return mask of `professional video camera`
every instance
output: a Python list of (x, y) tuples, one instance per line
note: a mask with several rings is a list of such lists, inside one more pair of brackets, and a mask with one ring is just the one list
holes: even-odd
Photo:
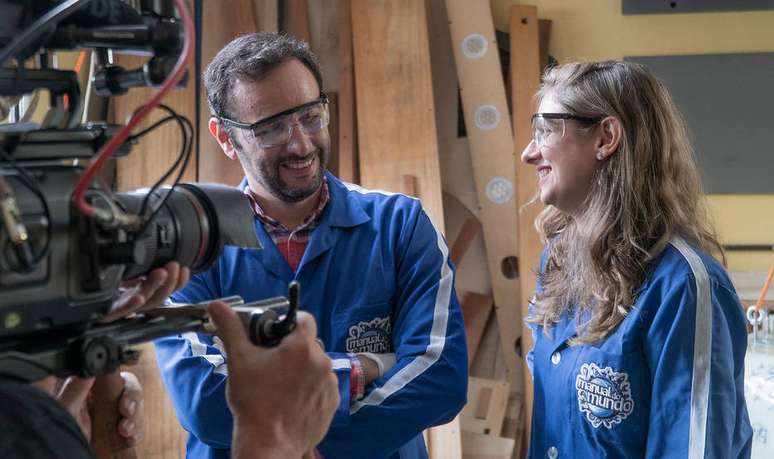
[[(0, 0), (0, 99), (16, 101), (21, 95), (46, 88), (51, 95), (51, 107), (42, 127), (18, 122), (0, 126), (0, 374), (32, 381), (48, 374), (93, 376), (111, 372), (120, 364), (136, 357), (131, 345), (169, 334), (193, 330), (209, 330), (207, 318), (196, 305), (187, 305), (171, 313), (142, 314), (103, 325), (99, 320), (112, 309), (121, 281), (141, 276), (169, 261), (177, 261), (197, 272), (210, 267), (225, 245), (261, 248), (255, 234), (251, 210), (244, 194), (235, 188), (210, 184), (181, 184), (166, 188), (159, 186), (178, 166), (178, 181), (191, 150), (192, 129), (189, 121), (167, 108), (169, 120), (177, 122), (185, 136), (180, 159), (151, 190), (115, 194), (93, 177), (106, 158), (129, 153), (132, 126), (160, 100), (161, 93), (138, 111), (126, 127), (101, 123), (80, 124), (81, 93), (75, 72), (48, 68), (48, 52), (63, 49), (93, 49), (97, 62), (91, 81), (97, 94), (118, 95), (135, 86), (164, 86), (162, 94), (184, 76), (186, 59), (191, 54), (193, 35), (191, 22), (181, 0), (177, 0), (177, 18), (171, 0), (141, 0), (138, 9), (121, 0)], [(272, 345), (293, 328), (299, 288), (293, 285), (289, 300), (282, 297), (240, 307), (255, 342)], [(109, 54), (116, 51), (149, 54), (150, 60), (141, 69), (127, 70), (110, 63)], [(40, 68), (27, 68), (24, 63), (37, 55)], [(241, 301), (231, 298), (232, 306)]]

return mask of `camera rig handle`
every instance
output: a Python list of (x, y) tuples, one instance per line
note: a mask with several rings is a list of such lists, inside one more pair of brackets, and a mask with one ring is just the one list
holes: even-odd
[[(238, 314), (248, 333), (249, 338), (253, 344), (264, 347), (273, 347), (279, 344), (283, 338), (295, 329), (296, 319), (300, 298), (300, 285), (296, 280), (289, 284), (288, 297), (277, 297), (246, 303), (238, 296), (232, 296), (218, 299), (212, 301), (220, 301), (225, 303)], [(190, 317), (206, 317), (206, 307), (210, 301), (194, 304), (171, 304), (146, 312), (146, 315), (171, 318)], [(204, 326), (207, 332), (215, 332), (211, 325), (208, 321)]]
[[(61, 377), (76, 375), (83, 377), (99, 376), (113, 373), (121, 364), (136, 361), (140, 355), (132, 346), (166, 336), (188, 332), (215, 333), (215, 329), (207, 316), (206, 307), (209, 302), (198, 304), (171, 304), (128, 318), (105, 324), (100, 324), (86, 330), (76, 330), (71, 333), (55, 333), (43, 335), (36, 340), (27, 340), (23, 343), (15, 342), (6, 343), (0, 350), (0, 375), (28, 382), (35, 381), (51, 374)], [(288, 297), (276, 297), (245, 304), (241, 297), (235, 296), (220, 299), (236, 311), (245, 326), (251, 341), (258, 346), (273, 347), (280, 343), (283, 338), (294, 330), (300, 295), (300, 285), (295, 281), (290, 284)]]
[[(251, 303), (245, 304), (241, 297), (235, 296), (219, 299), (233, 308), (240, 317), (247, 328), (250, 339), (254, 344), (265, 347), (274, 347), (295, 328), (295, 322), (300, 296), (300, 284), (295, 281), (289, 285), (288, 298), (278, 297)], [(137, 459), (136, 451), (124, 439), (116, 434), (116, 427), (119, 421), (117, 407), (124, 388), (124, 383), (119, 373), (113, 372), (98, 377), (92, 390), (92, 401), (90, 407), (92, 418), (102, 420), (94, 425), (93, 446), (98, 457), (113, 459)], [(150, 315), (162, 316), (171, 312), (179, 318), (188, 315), (206, 316), (205, 304), (192, 305), (170, 305), (151, 311)], [(127, 353), (126, 357), (137, 357)]]

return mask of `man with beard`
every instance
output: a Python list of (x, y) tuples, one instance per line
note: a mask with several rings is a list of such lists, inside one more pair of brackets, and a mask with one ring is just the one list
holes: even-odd
[[(330, 155), (329, 110), (318, 65), (305, 44), (283, 35), (262, 33), (239, 37), (223, 48), (209, 65), (204, 77), (212, 117), (208, 127), (229, 159), (239, 161), (246, 176), (241, 185), (253, 203), (256, 232), (264, 248), (259, 250), (228, 247), (210, 270), (195, 276), (184, 289), (171, 297), (175, 302), (199, 302), (234, 294), (251, 301), (284, 294), (290, 281), (297, 280), (302, 284), (301, 308), (313, 315), (318, 325), (318, 336), (333, 361), (333, 369), (339, 381), (340, 406), (318, 451), (326, 458), (427, 458), (421, 431), (452, 420), (466, 402), (467, 362), (463, 322), (453, 286), (453, 272), (444, 238), (427, 217), (418, 200), (403, 195), (368, 190), (341, 181), (325, 170)], [(217, 338), (191, 333), (156, 341), (160, 370), (183, 427), (189, 432), (188, 458), (226, 458), (231, 444), (232, 419), (223, 394), (229, 372), (224, 348)]]

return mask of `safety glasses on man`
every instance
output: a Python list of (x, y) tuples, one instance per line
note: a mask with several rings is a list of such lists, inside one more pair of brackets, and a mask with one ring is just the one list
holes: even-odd
[(291, 138), (294, 125), (298, 125), (307, 136), (315, 134), (327, 126), (329, 122), (328, 99), (327, 95), (322, 94), (320, 98), (315, 100), (270, 116), (251, 124), (239, 122), (223, 117), (219, 118), (223, 124), (242, 129), (249, 130), (252, 134), (254, 141), (262, 148), (281, 146), (287, 144)]

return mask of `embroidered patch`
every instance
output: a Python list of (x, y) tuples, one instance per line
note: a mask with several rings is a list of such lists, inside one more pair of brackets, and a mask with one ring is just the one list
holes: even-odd
[(391, 325), (389, 317), (379, 318), (377, 317), (370, 321), (362, 321), (355, 325), (349, 327), (349, 336), (346, 340), (346, 348), (347, 352), (356, 353), (361, 352), (382, 353), (386, 353), (390, 352), (391, 342)]
[(609, 429), (625, 420), (633, 412), (634, 404), (630, 390), (630, 386), (627, 373), (617, 372), (610, 367), (601, 368), (593, 363), (584, 363), (581, 367), (575, 383), (577, 392), (580, 411), (585, 414), (588, 421), (596, 428), (602, 425)]

